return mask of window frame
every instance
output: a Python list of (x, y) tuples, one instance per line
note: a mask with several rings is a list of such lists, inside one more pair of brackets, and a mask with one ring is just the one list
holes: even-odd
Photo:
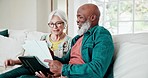
[[(136, 0), (114, 0), (111, 2), (117, 2), (117, 20), (113, 22), (117, 22), (116, 23), (117, 27), (116, 25), (117, 28), (116, 29), (116, 32), (114, 33), (111, 31), (115, 31), (115, 30), (110, 29), (110, 32), (115, 35), (118, 34), (122, 34), (135, 33), (144, 32), (148, 32), (148, 28), (147, 31), (135, 31), (135, 27), (136, 29), (135, 24), (135, 23), (140, 22), (148, 22), (148, 20), (136, 20), (135, 17), (136, 13), (135, 15), (136, 10), (135, 12), (136, 7), (136, 3), (135, 5)], [(120, 2), (122, 2), (123, 1), (131, 1), (132, 3), (132, 7), (131, 5), (132, 11), (132, 19), (130, 20), (121, 20), (119, 19), (120, 13), (119, 15), (120, 7)], [(106, 5), (108, 2), (107, 1), (109, 0), (98, 0), (99, 1), (99, 4), (96, 4), (98, 3), (94, 1), (98, 1), (96, 0), (88, 0), (89, 3), (93, 3), (99, 6), (100, 8), (100, 6), (104, 9), (100, 10), (102, 11), (102, 15), (100, 21), (102, 22), (99, 22), (100, 25), (105, 27), (107, 22), (112, 22), (111, 20), (107, 21), (104, 19), (107, 18), (106, 15)], [(131, 31), (129, 32), (120, 32), (119, 24), (122, 23), (127, 23), (128, 22), (132, 22), (132, 24)]]

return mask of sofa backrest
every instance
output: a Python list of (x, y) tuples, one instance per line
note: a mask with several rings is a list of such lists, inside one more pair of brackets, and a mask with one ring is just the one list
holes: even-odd
[(115, 49), (115, 55), (116, 57), (116, 53), (119, 51), (120, 45), (126, 42), (136, 43), (141, 44), (148, 44), (148, 33), (136, 33), (134, 34), (127, 34), (113, 35), (113, 37), (112, 35)]
[(148, 33), (137, 33), (135, 34), (130, 34), (114, 35), (112, 36), (113, 38), (115, 48), (114, 59), (113, 72), (114, 70), (114, 78), (148, 78), (147, 71), (148, 73), (148, 60), (147, 62), (148, 56)]

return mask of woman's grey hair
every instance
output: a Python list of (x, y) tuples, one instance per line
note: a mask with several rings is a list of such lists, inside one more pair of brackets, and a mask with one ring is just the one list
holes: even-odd
[(52, 11), (49, 15), (48, 22), (49, 24), (53, 16), (57, 16), (64, 22), (64, 26), (66, 29), (67, 23), (67, 18), (65, 12), (64, 12), (61, 10), (56, 10)]

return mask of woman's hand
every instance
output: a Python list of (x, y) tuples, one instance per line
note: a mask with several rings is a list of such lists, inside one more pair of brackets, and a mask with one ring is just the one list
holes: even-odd
[(4, 62), (5, 66), (6, 69), (7, 67), (8, 66), (14, 66), (15, 65), (15, 61), (11, 59), (9, 59)]
[(7, 67), (8, 66), (13, 66), (17, 64), (21, 64), (21, 61), (19, 60), (7, 59), (4, 63), (6, 69)]
[(49, 73), (47, 77), (46, 77), (40, 70), (39, 72), (35, 72), (35, 76), (39, 77), (40, 78), (55, 78), (51, 75)]

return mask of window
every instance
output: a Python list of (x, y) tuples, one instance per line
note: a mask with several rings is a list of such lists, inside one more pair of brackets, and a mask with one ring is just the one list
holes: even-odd
[(112, 34), (118, 34), (135, 33), (144, 32), (148, 32), (148, 7), (147, 3), (148, 5), (148, 0), (87, 0), (90, 2), (95, 4), (100, 7), (99, 8), (101, 12), (101, 16), (99, 24), (103, 26), (109, 30)]

